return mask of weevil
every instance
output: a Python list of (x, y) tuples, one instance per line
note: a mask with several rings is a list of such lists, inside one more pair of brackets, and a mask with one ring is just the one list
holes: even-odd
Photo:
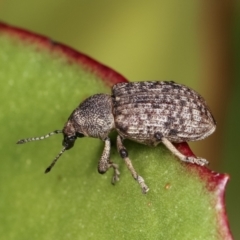
[(121, 83), (115, 84), (112, 88), (112, 94), (96, 94), (83, 101), (71, 114), (64, 126), (62, 130), (56, 130), (44, 136), (24, 139), (17, 141), (18, 145), (32, 141), (45, 139), (55, 134), (63, 133), (63, 148), (45, 171), (45, 173), (50, 171), (64, 151), (73, 148), (76, 138), (89, 137), (98, 138), (105, 142), (103, 152), (98, 163), (98, 172), (102, 174), (106, 172), (109, 168), (113, 168), (114, 172), (112, 182), (113, 183), (119, 180), (120, 173), (117, 165), (110, 160), (110, 148), (111, 148), (109, 135), (111, 131), (116, 130), (118, 134), (116, 139), (118, 152), (125, 162), (133, 177), (139, 184), (143, 193), (147, 193), (149, 189), (144, 180), (137, 172), (133, 166), (128, 154), (127, 150), (123, 144), (123, 139), (128, 139), (145, 145), (156, 146), (161, 142), (177, 157), (184, 162), (196, 164), (202, 166), (208, 164), (208, 161), (202, 158), (194, 157), (188, 157), (179, 152), (172, 143), (184, 142), (202, 140), (214, 132), (216, 128), (216, 123), (204, 99), (195, 91), (184, 85), (178, 84), (172, 81), (146, 81), (144, 82)]

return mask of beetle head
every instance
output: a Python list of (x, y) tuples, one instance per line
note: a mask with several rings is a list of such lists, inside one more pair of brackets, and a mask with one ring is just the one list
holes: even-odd
[(63, 129), (63, 134), (64, 138), (63, 139), (62, 144), (65, 148), (67, 150), (71, 149), (74, 145), (76, 139), (79, 137), (80, 138), (85, 136), (81, 133), (77, 132), (71, 120), (68, 120), (68, 121), (65, 125)]

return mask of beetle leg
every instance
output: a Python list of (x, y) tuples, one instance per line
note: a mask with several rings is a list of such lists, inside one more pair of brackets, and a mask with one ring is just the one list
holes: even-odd
[(110, 156), (111, 143), (109, 138), (106, 138), (105, 140), (105, 144), (103, 152), (98, 164), (98, 172), (102, 174), (105, 173), (111, 166), (114, 170), (114, 174), (112, 180), (113, 185), (115, 182), (119, 180), (119, 177), (120, 173), (118, 169), (118, 165), (114, 163), (113, 163), (109, 160)]
[(198, 165), (203, 166), (208, 164), (208, 161), (206, 159), (195, 157), (188, 157), (179, 152), (173, 144), (166, 138), (162, 138), (161, 140), (164, 145), (176, 156), (182, 161), (190, 163), (194, 163)]
[(120, 155), (124, 160), (126, 164), (134, 179), (140, 184), (142, 191), (144, 194), (148, 192), (149, 188), (148, 187), (145, 183), (143, 178), (139, 175), (138, 174), (134, 168), (131, 161), (128, 157), (128, 153), (126, 149), (123, 144), (123, 140), (118, 134), (117, 139), (117, 145), (118, 151)]

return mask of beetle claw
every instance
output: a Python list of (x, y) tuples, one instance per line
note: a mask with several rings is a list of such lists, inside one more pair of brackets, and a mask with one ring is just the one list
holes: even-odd
[(120, 180), (119, 175), (120, 177), (120, 171), (116, 168), (114, 168), (114, 174), (112, 178), (112, 184), (115, 185), (115, 183), (119, 181)]

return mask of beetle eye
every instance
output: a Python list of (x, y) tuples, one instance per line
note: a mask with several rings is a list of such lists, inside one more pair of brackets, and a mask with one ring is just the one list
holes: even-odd
[(84, 134), (83, 134), (79, 132), (77, 132), (76, 135), (79, 139), (80, 138), (84, 137)]

